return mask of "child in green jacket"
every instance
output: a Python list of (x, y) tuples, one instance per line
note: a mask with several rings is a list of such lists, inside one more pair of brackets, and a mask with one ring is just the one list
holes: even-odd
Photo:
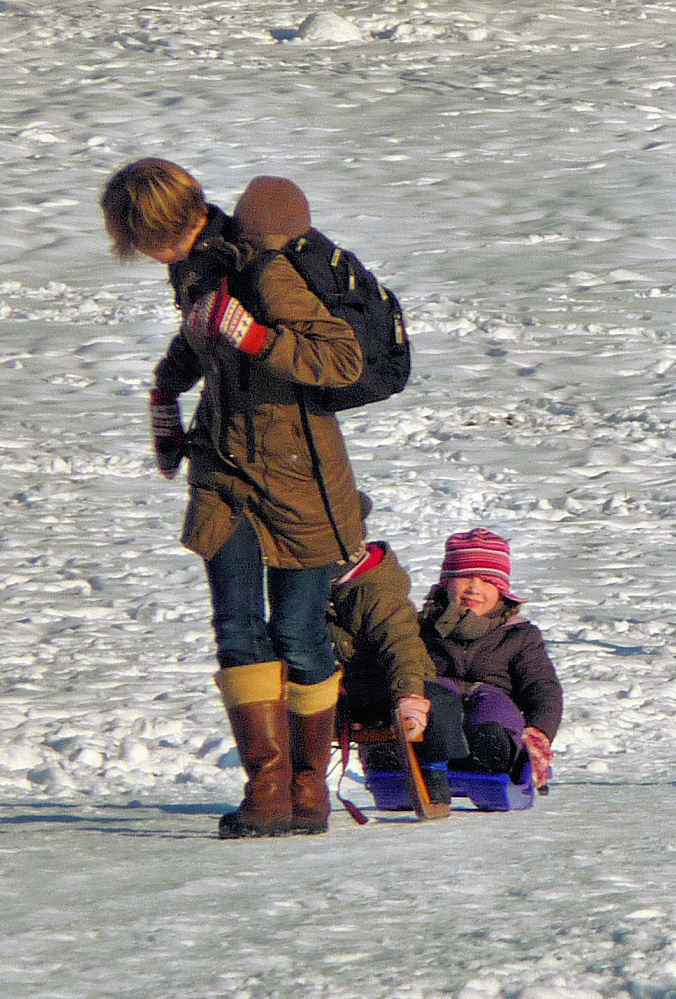
[[(466, 755), (468, 748), (462, 729), (461, 698), (457, 692), (447, 690), (436, 682), (434, 665), (420, 637), (417, 611), (409, 597), (410, 580), (386, 541), (368, 542), (361, 560), (347, 570), (343, 566), (332, 584), (328, 618), (329, 629), (337, 659), (344, 671), (343, 681), (348, 715), (354, 726), (390, 726), (394, 708), (399, 710), (408, 740), (416, 741), (416, 749), (433, 801), (449, 801), (447, 780), (439, 780), (439, 770), (425, 765)], [(373, 769), (400, 769), (400, 761), (393, 743), (377, 743), (361, 747), (362, 762)]]

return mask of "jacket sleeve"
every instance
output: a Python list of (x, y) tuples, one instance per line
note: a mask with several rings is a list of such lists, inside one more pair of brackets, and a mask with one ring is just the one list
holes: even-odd
[(363, 361), (361, 346), (351, 326), (344, 320), (333, 316), (319, 299), (311, 292), (303, 279), (283, 255), (277, 255), (261, 275), (260, 290), (267, 313), (267, 325), (271, 326), (259, 360), (279, 378), (305, 385), (323, 387), (338, 387), (348, 385), (356, 381), (362, 373)]
[(376, 668), (385, 670), (393, 703), (403, 696), (410, 694), (424, 695), (424, 682), (434, 680), (436, 674), (434, 666), (419, 635), (419, 628), (416, 608), (408, 598), (408, 577), (397, 564), (398, 573), (393, 577), (391, 573), (378, 583), (372, 582), (367, 572), (360, 588), (359, 612), (361, 616), (361, 631), (366, 647), (366, 653)]
[(525, 629), (522, 647), (510, 666), (515, 700), (523, 714), (527, 726), (533, 726), (544, 732), (550, 740), (554, 739), (562, 718), (563, 702), (563, 692), (554, 667), (546, 651), (542, 634), (536, 626), (529, 623)]
[(156, 388), (169, 395), (178, 395), (189, 390), (199, 381), (203, 374), (202, 366), (198, 357), (182, 333), (178, 333), (172, 340), (165, 355), (157, 365), (154, 371)]

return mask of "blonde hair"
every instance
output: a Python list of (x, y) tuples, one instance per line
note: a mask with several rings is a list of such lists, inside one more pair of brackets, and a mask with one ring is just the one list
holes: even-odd
[(107, 233), (112, 239), (114, 251), (120, 259), (131, 259), (137, 250), (155, 249), (172, 244), (184, 237), (205, 217), (207, 209), (204, 193), (198, 181), (177, 164), (164, 159), (148, 157), (130, 163), (119, 170), (109, 179), (102, 193), (100, 201)]

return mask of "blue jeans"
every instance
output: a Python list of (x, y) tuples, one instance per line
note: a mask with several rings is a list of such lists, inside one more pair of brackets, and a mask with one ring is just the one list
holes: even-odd
[[(224, 668), (283, 659), (289, 667), (289, 679), (297, 684), (314, 685), (327, 679), (336, 672), (334, 653), (326, 626), (326, 614), (333, 564), (306, 569), (264, 568), (257, 534), (246, 516), (214, 558), (204, 562), (211, 593), (213, 612), (212, 622), (215, 633), (219, 665)], [(266, 597), (270, 616), (266, 620)]]

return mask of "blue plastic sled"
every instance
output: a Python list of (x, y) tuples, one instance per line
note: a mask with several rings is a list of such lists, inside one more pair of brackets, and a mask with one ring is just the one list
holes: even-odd
[[(535, 795), (530, 764), (525, 764), (517, 784), (506, 773), (488, 774), (449, 770), (439, 764), (435, 769), (445, 769), (452, 797), (468, 797), (477, 809), (484, 811), (501, 811), (526, 810), (533, 806)], [(377, 808), (384, 810), (412, 810), (413, 806), (406, 788), (403, 771), (377, 771), (365, 767), (366, 788), (373, 796)]]

